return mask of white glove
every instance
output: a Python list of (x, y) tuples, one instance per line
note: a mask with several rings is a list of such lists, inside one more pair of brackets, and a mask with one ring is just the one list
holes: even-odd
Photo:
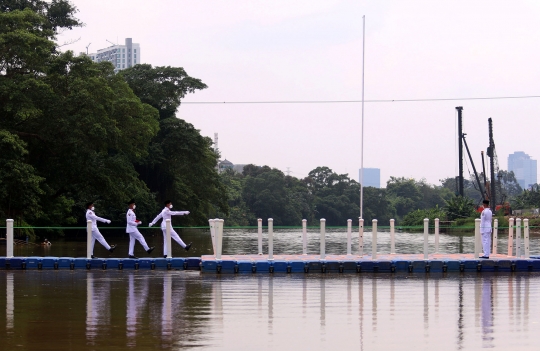
[(154, 224), (155, 223), (149, 223), (148, 227), (152, 227)]
[(144, 222), (141, 221), (137, 222), (137, 225), (142, 225), (143, 223)]
[(184, 215), (188, 215), (191, 213), (188, 211), (184, 211)]
[(107, 224), (110, 224), (112, 222), (109, 220), (107, 220)]

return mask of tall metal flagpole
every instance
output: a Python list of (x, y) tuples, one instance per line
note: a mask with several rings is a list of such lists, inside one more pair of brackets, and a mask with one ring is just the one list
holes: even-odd
[(362, 113), (361, 136), (361, 160), (360, 183), (360, 218), (363, 218), (363, 169), (364, 171), (363, 165), (364, 143), (364, 68), (365, 46), (365, 14), (363, 17), (363, 40), (362, 63)]

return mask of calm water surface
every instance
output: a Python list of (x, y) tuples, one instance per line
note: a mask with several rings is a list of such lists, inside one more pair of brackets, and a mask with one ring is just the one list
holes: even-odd
[(181, 350), (195, 348), (209, 350), (476, 350), (484, 348), (499, 350), (538, 350), (540, 343), (540, 275), (532, 273), (514, 274), (402, 274), (371, 274), (250, 275), (201, 275), (197, 272), (175, 271), (0, 271), (0, 311), (6, 311), (0, 319), (0, 350), (147, 350), (162, 349)]

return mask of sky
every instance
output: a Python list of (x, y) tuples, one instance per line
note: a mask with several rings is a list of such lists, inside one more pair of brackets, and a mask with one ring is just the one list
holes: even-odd
[[(183, 67), (190, 76), (201, 79), (209, 88), (186, 96), (176, 116), (191, 123), (206, 137), (219, 133), (219, 147), (222, 157), (236, 164), (268, 165), (302, 178), (319, 165), (358, 180), (362, 151), (362, 103), (246, 104), (188, 104), (192, 102), (325, 101), (362, 100), (362, 17), (365, 16), (364, 125), (364, 167), (380, 168), (383, 188), (390, 176), (423, 179), (432, 184), (458, 173), (456, 106), (463, 106), (464, 130), (476, 167), (481, 168), (480, 152), (488, 147), (488, 118), (493, 118), (494, 136), (500, 169), (507, 169), (507, 156), (515, 151), (524, 151), (536, 160), (539, 156), (540, 98), (397, 102), (371, 102), (367, 100), (434, 99), (529, 96), (540, 95), (540, 1), (357, 1), (307, 0), (283, 1), (237, 0), (233, 1), (135, 0), (72, 0), (85, 27), (63, 32), (58, 38), (58, 43), (79, 40), (62, 48), (84, 53), (88, 44), (90, 53), (109, 46), (108, 40), (122, 44), (127, 37), (140, 44), (141, 61), (155, 66)], [(465, 166), (465, 178), (472, 169), (468, 160)]]

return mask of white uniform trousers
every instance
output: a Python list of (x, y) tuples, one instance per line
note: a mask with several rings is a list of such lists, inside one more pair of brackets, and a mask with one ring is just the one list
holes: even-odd
[(98, 229), (93, 229), (92, 231), (91, 250), (91, 251), (93, 254), (95, 242), (96, 240), (108, 250), (111, 248), (110, 246), (104, 238), (102, 234), (100, 233)]
[(128, 233), (130, 237), (129, 250), (129, 255), (133, 256), (134, 255), (134, 251), (135, 241), (138, 240), (141, 244), (146, 252), (150, 249), (146, 242), (143, 236), (138, 230), (139, 229), (135, 229), (135, 232), (129, 233)]
[(491, 243), (491, 231), (487, 232), (481, 233), (482, 244), (484, 256), (488, 257), (490, 255)]
[[(173, 239), (184, 248), (186, 247), (186, 245), (176, 232), (171, 228), (171, 238)], [(167, 255), (167, 250), (166, 233), (166, 229), (164, 228), (162, 228), (164, 241), (164, 255)]]

